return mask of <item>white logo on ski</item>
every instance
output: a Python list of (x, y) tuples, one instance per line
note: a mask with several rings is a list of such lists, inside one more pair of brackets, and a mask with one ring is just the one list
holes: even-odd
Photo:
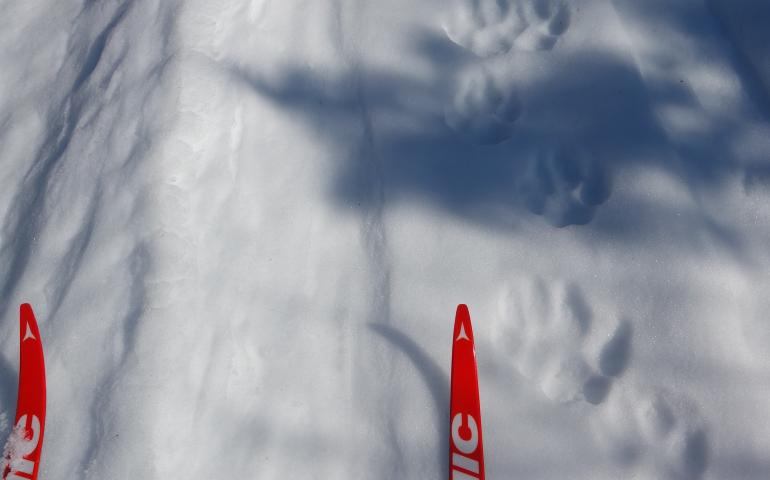
[(470, 341), (470, 339), (467, 335), (464, 328), (464, 323), (462, 323), (461, 326), (460, 332), (456, 339), (455, 340), (456, 342), (463, 339)]
[[(476, 453), (479, 442), (479, 432), (477, 423), (473, 416), (467, 414), (457, 413), (453, 418), (451, 424), (451, 437), (453, 446), (462, 453), (452, 452), (452, 480), (477, 480), (480, 472), (480, 465), (478, 460), (470, 456)], [(470, 433), (470, 437), (466, 439), (460, 435), (460, 429), (463, 423), (463, 416), (467, 417), (465, 422)], [(471, 475), (453, 467), (458, 467), (476, 475)]]
[[(40, 420), (37, 416), (24, 414), (19, 419), (15, 427), (22, 430), (24, 434), (20, 442), (15, 446), (16, 450), (14, 451), (15, 457), (11, 461), (9, 475), (6, 480), (25, 480), (34, 473), (35, 461), (25, 458), (32, 454), (37, 448), (40, 440), (41, 426)], [(26, 426), (28, 417), (30, 418), (30, 425)], [(23, 474), (28, 476), (22, 476), (17, 474)]]
[(29, 324), (30, 323), (25, 323), (25, 334), (22, 340), (22, 342), (27, 340), (28, 339), (37, 340), (37, 339), (31, 331)]

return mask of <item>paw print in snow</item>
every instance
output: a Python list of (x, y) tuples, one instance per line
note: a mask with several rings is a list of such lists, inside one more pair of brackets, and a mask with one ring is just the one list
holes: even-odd
[(515, 89), (511, 87), (504, 90), (497, 85), (489, 72), (482, 68), (468, 70), (461, 76), (456, 94), (453, 103), (445, 109), (445, 120), (448, 126), (462, 136), (474, 143), (483, 145), (500, 143), (508, 139), (513, 134), (514, 123), (521, 114), (521, 103)]
[(592, 420), (599, 441), (614, 462), (627, 469), (642, 471), (647, 476), (664, 480), (697, 480), (702, 478), (708, 466), (709, 444), (707, 430), (696, 414), (697, 408), (685, 398), (673, 397), (677, 401), (672, 401), (672, 395), (658, 391), (642, 393), (629, 388), (608, 401), (598, 416)]
[[(538, 280), (522, 289), (512, 289), (502, 294), (500, 304), (500, 313), (496, 337), (499, 347), (512, 356), (516, 368), (525, 377), (536, 384), (552, 401), (567, 402), (584, 400), (592, 404), (601, 404), (608, 395), (614, 378), (620, 376), (627, 367), (630, 356), (632, 333), (632, 325), (626, 321), (618, 322), (606, 340), (592, 341), (599, 338), (595, 333), (592, 311), (578, 286), (559, 287), (555, 293), (542, 281)], [(589, 345), (598, 344), (593, 354)]]
[(565, 1), (548, 0), (457, 0), (450, 19), (446, 23), (444, 28), (447, 35), (453, 42), (482, 57), (487, 57), (507, 52), (513, 47), (524, 50), (543, 50), (553, 48), (557, 40), (569, 28), (571, 13)]
[(592, 220), (596, 206), (605, 202), (610, 194), (609, 170), (598, 161), (591, 158), (581, 149), (565, 145), (560, 145), (554, 149), (545, 149), (534, 152), (526, 162), (517, 182), (518, 191), (524, 204), (533, 213), (544, 216), (552, 225), (559, 227), (570, 225), (584, 225)]

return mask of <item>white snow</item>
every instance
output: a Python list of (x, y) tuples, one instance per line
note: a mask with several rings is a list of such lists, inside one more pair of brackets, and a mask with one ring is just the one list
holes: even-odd
[(770, 92), (770, 4), (759, 0), (421, 0), (272, 0), (134, 0), (76, 1), (5, 0), (0, 7), (0, 432), (7, 438), (15, 409), (18, 360), (18, 303), (33, 303), (46, 350), (48, 411), (40, 479), (419, 479), (448, 478), (448, 382), (453, 314), (458, 302), (470, 305), (477, 344), (488, 479), (770, 479)]
[(34, 464), (24, 458), (36, 449), (38, 437), (33, 439), (33, 434), (22, 425), (18, 423), (11, 431), (4, 446), (2, 462), (0, 462), (0, 468), (4, 473), (6, 468), (13, 472), (32, 472), (30, 467), (34, 468)]

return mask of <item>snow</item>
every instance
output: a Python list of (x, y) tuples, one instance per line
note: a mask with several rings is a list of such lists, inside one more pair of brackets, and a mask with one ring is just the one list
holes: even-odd
[(24, 462), (23, 456), (29, 453), (25, 447), (26, 433), (25, 428), (17, 426), (11, 430), (4, 448), (3, 455), (2, 466), (3, 472), (7, 468), (18, 471)]
[(73, 1), (5, 0), (0, 21), (0, 313), (0, 434), (11, 437), (18, 367), (18, 303), (34, 304), (47, 361), (48, 411), (40, 479), (281, 478), (448, 478), (449, 363), (454, 309), (459, 302), (469, 304), (476, 337), (488, 479), (769, 479), (770, 284), (770, 5), (758, 0), (503, 0), (409, 1), (193, 0)]

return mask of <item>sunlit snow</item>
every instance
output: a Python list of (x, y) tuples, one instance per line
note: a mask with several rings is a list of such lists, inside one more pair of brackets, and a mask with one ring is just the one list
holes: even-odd
[(0, 7), (0, 436), (11, 437), (18, 376), (18, 304), (29, 301), (35, 308), (47, 360), (48, 408), (39, 480), (212, 479), (447, 479), (449, 474), (449, 365), (455, 307), (469, 304), (477, 344), (487, 479), (558, 480), (756, 480), (770, 478), (770, 9), (762, 0), (189, 0), (4, 0)]

